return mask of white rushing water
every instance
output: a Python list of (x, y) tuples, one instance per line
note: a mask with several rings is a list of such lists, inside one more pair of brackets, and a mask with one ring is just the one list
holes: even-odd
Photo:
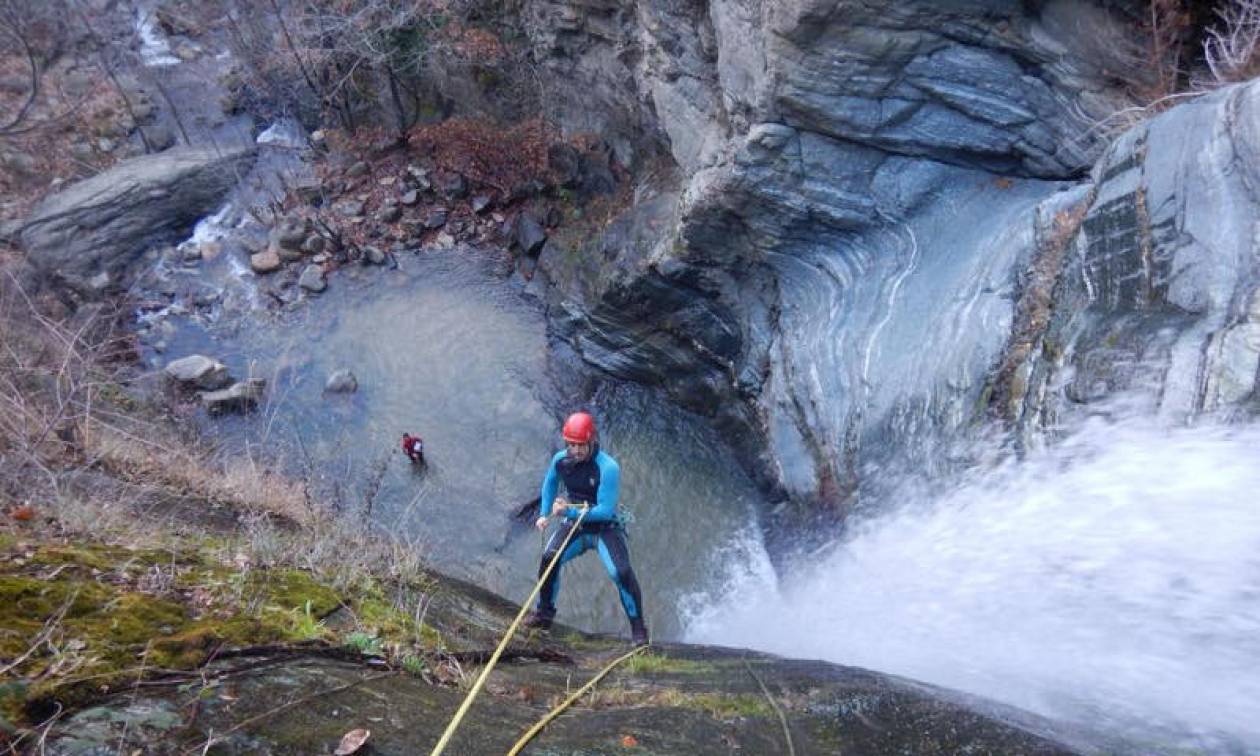
[(140, 54), (144, 65), (151, 67), (164, 67), (178, 65), (181, 61), (173, 53), (168, 39), (162, 34), (157, 25), (155, 14), (150, 12), (137, 11), (133, 19), (134, 30), (140, 41)]
[(766, 560), (750, 560), (720, 596), (692, 608), (687, 640), (750, 647), (796, 657), (817, 658), (909, 677), (986, 696), (1057, 718), (1073, 720), (1149, 744), (1152, 750), (1184, 746), (1216, 752), (1260, 753), (1260, 426), (1159, 429), (1148, 423), (1091, 421), (1073, 437), (1031, 458), (972, 473), (963, 484), (930, 497), (909, 494), (895, 511), (862, 524), (813, 568), (777, 586)]

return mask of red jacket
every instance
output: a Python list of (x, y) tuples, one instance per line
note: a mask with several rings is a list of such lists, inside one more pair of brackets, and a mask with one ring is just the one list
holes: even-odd
[(403, 434), (401, 445), (405, 454), (409, 457), (413, 457), (423, 453), (423, 442), (421, 438), (417, 436), (412, 436), (409, 434)]

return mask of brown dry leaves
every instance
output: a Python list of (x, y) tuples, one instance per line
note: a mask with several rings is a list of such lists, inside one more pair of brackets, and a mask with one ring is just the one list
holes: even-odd
[(547, 149), (559, 137), (540, 117), (509, 126), (500, 126), (485, 120), (464, 118), (452, 118), (440, 123), (418, 126), (410, 133), (410, 143), (422, 154), (428, 153), (439, 168), (460, 173), (473, 182), (492, 187), (505, 195), (524, 182), (531, 180), (545, 180), (547, 172)]

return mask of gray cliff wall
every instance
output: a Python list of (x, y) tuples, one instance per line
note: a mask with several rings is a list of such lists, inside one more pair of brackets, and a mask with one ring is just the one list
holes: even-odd
[[(853, 295), (887, 290), (906, 275), (900, 260), (909, 220), (957, 197), (954, 181), (977, 182), (978, 170), (1001, 171), (1034, 188), (1041, 178), (1081, 176), (1100, 149), (1088, 126), (1122, 101), (1097, 74), (1107, 61), (1080, 55), (1082, 22), (1104, 30), (1111, 19), (1088, 3), (1048, 3), (1033, 17), (1015, 3), (910, 4), (892, 14), (857, 3), (756, 2), (593, 4), (538, 2), (527, 5), (539, 58), (573, 88), (557, 87), (557, 107), (571, 130), (604, 129), (622, 159), (633, 166), (663, 148), (677, 168), (674, 180), (659, 180), (639, 193), (643, 200), (600, 238), (577, 250), (551, 245), (539, 263), (553, 284), (549, 300), (554, 321), (587, 361), (617, 376), (659, 386), (682, 405), (714, 419), (766, 490), (812, 509), (821, 500), (842, 515), (855, 487), (863, 436), (883, 421), (868, 410), (870, 385), (889, 383), (870, 371), (876, 342), (892, 320), (881, 299)], [(966, 373), (980, 373), (1006, 340), (999, 327), (970, 356)], [(863, 323), (846, 340), (843, 313)], [(1003, 230), (988, 226), (975, 236), (990, 239)], [(947, 258), (955, 247), (942, 244), (934, 254)], [(1038, 189), (1019, 190), (1026, 205)]]
[[(537, 58), (554, 79), (552, 105), (565, 129), (605, 134), (622, 162), (639, 171), (634, 204), (597, 238), (569, 245), (549, 243), (540, 260), (552, 322), (587, 362), (616, 376), (660, 387), (679, 404), (713, 419), (773, 500), (785, 501), (772, 519), (801, 524), (819, 516), (841, 520), (873, 485), (861, 472), (872, 464), (932, 465), (936, 450), (995, 404), (991, 374), (1000, 367), (1000, 405), (1023, 401), (1051, 306), (1046, 301), (1066, 263), (1063, 222), (1097, 206), (1090, 171), (1106, 145), (1096, 124), (1129, 102), (1109, 72), (1119, 67), (1116, 41), (1133, 34), (1126, 20), (1100, 4), (1074, 0), (1039, 3), (987, 2), (901, 3), (730, 0), (710, 2), (569, 3), (534, 0), (525, 6)], [(1235, 334), (1219, 347), (1234, 355), (1245, 336)], [(1246, 359), (1231, 357), (1232, 372), (1246, 372)]]
[(1228, 417), (1260, 409), (1260, 129), (1260, 81), (1224, 89), (1171, 110), (1130, 131), (1112, 145), (1092, 173), (1097, 195), (1068, 247), (1058, 279), (1055, 308), (1014, 379), (1009, 413), (1029, 434), (1041, 427), (1063, 424), (1093, 407), (1120, 400), (1141, 402), (1146, 412), (1180, 423), (1206, 413)]

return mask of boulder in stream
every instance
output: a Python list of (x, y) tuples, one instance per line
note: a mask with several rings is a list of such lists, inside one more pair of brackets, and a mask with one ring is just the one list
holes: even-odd
[(230, 412), (248, 412), (254, 410), (263, 397), (266, 381), (258, 378), (245, 381), (238, 382), (225, 389), (202, 393), (201, 398), (202, 404), (211, 415), (223, 414)]
[(358, 385), (357, 379), (353, 372), (345, 368), (334, 371), (328, 378), (324, 390), (328, 393), (352, 393), (357, 391)]
[(163, 370), (165, 375), (184, 386), (206, 390), (221, 389), (231, 383), (231, 377), (226, 366), (214, 359), (204, 355), (197, 354), (170, 361)]

